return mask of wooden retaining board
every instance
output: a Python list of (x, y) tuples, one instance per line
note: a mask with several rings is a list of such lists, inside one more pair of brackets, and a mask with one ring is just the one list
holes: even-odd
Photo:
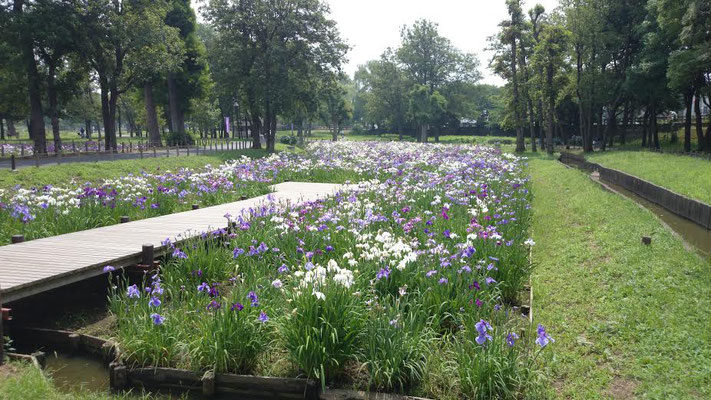
[[(119, 268), (139, 263), (143, 244), (154, 244), (156, 257), (167, 251), (160, 243), (167, 238), (186, 239), (197, 236), (206, 231), (227, 227), (227, 220), (223, 217), (227, 212), (236, 217), (244, 210), (266, 203), (268, 194), (250, 199), (157, 217), (34, 240), (0, 247), (0, 286), (3, 303), (7, 303), (102, 274), (104, 266), (109, 265)], [(270, 195), (277, 201), (297, 203), (317, 200), (348, 187), (343, 185), (316, 183), (284, 182), (273, 186), (275, 192)]]

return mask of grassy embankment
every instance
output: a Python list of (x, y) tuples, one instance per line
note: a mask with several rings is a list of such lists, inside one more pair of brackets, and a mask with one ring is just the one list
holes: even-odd
[(135, 174), (144, 171), (153, 172), (169, 170), (175, 170), (179, 168), (201, 168), (208, 164), (216, 165), (230, 159), (245, 155), (255, 158), (267, 155), (265, 150), (238, 150), (237, 151), (219, 152), (207, 155), (184, 157), (165, 157), (85, 163), (70, 163), (54, 166), (45, 166), (38, 168), (24, 168), (13, 172), (8, 169), (0, 170), (0, 189), (10, 187), (18, 184), (24, 187), (51, 185), (65, 185), (72, 180), (79, 182), (95, 182), (100, 180), (120, 177), (131, 173)]
[(711, 160), (696, 157), (640, 151), (611, 151), (609, 152), (599, 152), (585, 155), (589, 161), (597, 163), (607, 167), (617, 169), (671, 190), (675, 192), (711, 205)]
[[(560, 398), (631, 398), (636, 396), (654, 398), (709, 398), (711, 394), (711, 321), (711, 265), (696, 254), (685, 249), (681, 241), (665, 228), (650, 212), (615, 194), (606, 192), (582, 173), (565, 167), (549, 159), (531, 159), (530, 164), (534, 194), (533, 236), (537, 244), (533, 250), (534, 272), (534, 318), (547, 326), (556, 339), (554, 357), (550, 365), (554, 391)], [(655, 238), (651, 246), (641, 245), (641, 236), (651, 234)]]

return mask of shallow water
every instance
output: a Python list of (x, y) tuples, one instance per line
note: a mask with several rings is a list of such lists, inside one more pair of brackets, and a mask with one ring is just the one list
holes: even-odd
[(109, 374), (107, 366), (98, 360), (83, 356), (70, 355), (59, 353), (48, 353), (46, 360), (46, 370), (51, 374), (54, 383), (61, 391), (74, 391), (80, 389), (86, 389), (95, 392), (108, 392), (109, 388)]

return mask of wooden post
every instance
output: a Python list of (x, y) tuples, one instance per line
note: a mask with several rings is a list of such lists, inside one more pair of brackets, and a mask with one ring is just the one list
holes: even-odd
[(187, 153), (188, 158), (190, 155), (190, 147), (189, 145), (186, 147)]
[(121, 153), (125, 153), (125, 144), (126, 143), (122, 142), (121, 151)]
[(153, 148), (153, 153), (155, 159), (157, 156), (156, 148), (155, 146), (151, 147)]
[(84, 145), (85, 149), (85, 153), (88, 153), (88, 141), (85, 141), (85, 147)]
[(200, 208), (200, 205), (198, 204), (192, 204), (192, 210), (196, 210)]
[(213, 396), (215, 393), (215, 372), (211, 370), (212, 371), (206, 371), (201, 380), (202, 384), (202, 394), (205, 396)]
[(167, 144), (166, 147), (166, 157), (170, 157), (169, 150), (170, 152), (170, 148)]
[(129, 216), (121, 216), (120, 219), (120, 223), (128, 223), (130, 220)]
[(72, 153), (76, 153), (76, 146), (75, 141), (72, 141)]
[(179, 156), (180, 155), (179, 150), (179, 145), (176, 144), (176, 156)]
[(21, 152), (21, 156), (24, 156), (24, 146), (21, 142), (20, 144)]
[(11, 170), (16, 170), (16, 159), (14, 154), (12, 154), (10, 158), (11, 158)]
[(39, 154), (37, 153), (33, 154), (35, 155), (35, 161), (36, 167), (39, 167), (40, 166), (39, 159)]
[(140, 158), (143, 159), (143, 148), (140, 144), (139, 146)]
[(127, 371), (125, 366), (119, 363), (115, 362), (111, 362), (109, 365), (109, 369), (110, 387), (114, 389), (124, 389), (127, 384)]
[(11, 240), (11, 242), (12, 244), (21, 243), (25, 241), (25, 239), (24, 235), (20, 234), (18, 235), (12, 235)]
[(152, 266), (153, 265), (154, 257), (154, 246), (151, 244), (143, 244), (142, 247), (142, 265)]

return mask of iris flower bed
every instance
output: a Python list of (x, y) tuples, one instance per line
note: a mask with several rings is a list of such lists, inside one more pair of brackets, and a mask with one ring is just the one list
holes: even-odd
[(143, 172), (97, 183), (71, 183), (62, 187), (50, 186), (26, 188), (19, 186), (9, 189), (0, 189), (0, 245), (9, 243), (13, 234), (24, 234), (27, 239), (33, 239), (115, 224), (125, 215), (134, 220), (188, 210), (192, 204), (197, 203), (204, 207), (269, 193), (269, 185), (283, 180), (300, 178), (317, 181), (329, 178), (344, 180), (350, 178), (358, 178), (356, 174), (331, 167), (327, 170), (301, 157), (285, 153), (257, 159), (244, 157), (215, 166), (208, 165), (201, 170), (183, 169), (173, 172), (169, 171)]
[(486, 147), (379, 143), (345, 143), (318, 143), (310, 147), (306, 168), (349, 170), (365, 174), (376, 171), (369, 180), (325, 200), (296, 205), (270, 202), (236, 216), (226, 215), (226, 225), (233, 222), (234, 230), (205, 233), (202, 238), (176, 243), (164, 242), (174, 249), (160, 271), (135, 284), (111, 273), (110, 310), (117, 317), (116, 338), (122, 360), (129, 365), (166, 366), (195, 370), (313, 378), (324, 384), (424, 395), (436, 398), (510, 398), (535, 397), (543, 391), (539, 358), (553, 340), (543, 326), (533, 326), (519, 311), (521, 293), (530, 276), (529, 249), (534, 244), (528, 237), (530, 192), (522, 160)]

